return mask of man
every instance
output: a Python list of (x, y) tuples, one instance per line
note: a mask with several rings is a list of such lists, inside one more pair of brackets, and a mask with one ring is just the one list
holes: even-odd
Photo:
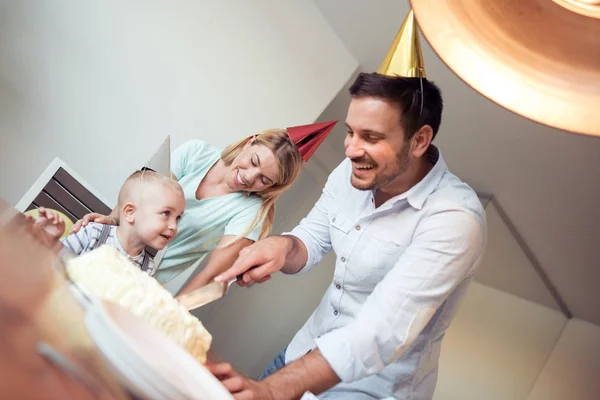
[(233, 267), (217, 279), (225, 280), (244, 272), (243, 282), (259, 281), (278, 271), (288, 274), (305, 273), (315, 266), (332, 248), (337, 256), (333, 281), (318, 307), (290, 344), (265, 372), (266, 378), (258, 382), (241, 377), (226, 363), (210, 367), (237, 399), (294, 399), (309, 391), (328, 399), (378, 399), (391, 396), (401, 399), (430, 399), (434, 392), (441, 341), (482, 257), (486, 239), (484, 210), (474, 191), (449, 172), (437, 148), (431, 144), (441, 123), (442, 101), (439, 89), (426, 79), (393, 77), (362, 73), (350, 88), (352, 98), (347, 115), (346, 159), (330, 175), (321, 197), (307, 217), (289, 234), (268, 237), (243, 250)]

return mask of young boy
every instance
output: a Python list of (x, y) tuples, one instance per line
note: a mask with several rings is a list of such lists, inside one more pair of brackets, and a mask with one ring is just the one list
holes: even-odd
[[(128, 177), (120, 190), (118, 198), (119, 226), (105, 225), (97, 223), (90, 223), (76, 233), (72, 234), (61, 240), (65, 247), (77, 254), (85, 253), (105, 244), (115, 247), (141, 269), (153, 275), (155, 271), (152, 257), (145, 251), (145, 247), (149, 246), (157, 250), (163, 249), (177, 234), (178, 224), (185, 207), (185, 200), (182, 188), (175, 180), (150, 170), (137, 171)], [(58, 240), (64, 232), (64, 221), (54, 212), (40, 207), (37, 223), (41, 224), (48, 233)]]

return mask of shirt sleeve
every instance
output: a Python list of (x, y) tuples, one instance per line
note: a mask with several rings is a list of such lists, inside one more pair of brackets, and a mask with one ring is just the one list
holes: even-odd
[(194, 155), (201, 151), (204, 146), (204, 142), (197, 140), (192, 140), (186, 142), (173, 151), (171, 157), (171, 169), (173, 174), (179, 179), (180, 179), (193, 171), (193, 166), (191, 160)]
[[(257, 201), (256, 203), (246, 208), (237, 214), (232, 218), (230, 220), (225, 227), (224, 235), (229, 235), (238, 236), (244, 234), (259, 213), (262, 201)], [(245, 238), (255, 241), (259, 239), (263, 223), (260, 223), (249, 232), (244, 235)]]
[(77, 254), (81, 254), (87, 250), (91, 243), (93, 235), (94, 237), (93, 231), (97, 226), (99, 224), (92, 223), (82, 227), (78, 232), (69, 235), (61, 240), (62, 244), (67, 247), (72, 251)]
[(342, 165), (339, 165), (330, 175), (321, 196), (313, 208), (305, 218), (290, 232), (282, 233), (285, 235), (293, 235), (302, 241), (306, 247), (308, 255), (306, 265), (299, 271), (295, 274), (303, 274), (309, 271), (322, 260), (323, 256), (331, 251), (332, 247), (330, 233), (330, 220), (329, 216), (335, 196), (336, 190), (335, 183), (343, 180)]
[(485, 245), (485, 224), (472, 214), (463, 210), (452, 209), (430, 215), (421, 222), (411, 243), (384, 278), (375, 288), (363, 305), (357, 316), (350, 324), (327, 333), (316, 340), (317, 345), (324, 357), (343, 381), (351, 382), (379, 372), (386, 366), (397, 360), (413, 343), (439, 308), (458, 285), (471, 278), (482, 256)]

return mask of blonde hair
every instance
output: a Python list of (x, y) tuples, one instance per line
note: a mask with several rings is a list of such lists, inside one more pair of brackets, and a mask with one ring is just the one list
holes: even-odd
[(292, 185), (299, 174), (303, 161), (299, 152), (295, 144), (289, 136), (287, 130), (283, 129), (268, 129), (245, 138), (236, 143), (229, 146), (222, 152), (221, 158), (226, 165), (231, 165), (235, 159), (243, 150), (248, 143), (252, 145), (262, 145), (270, 149), (274, 155), (278, 164), (279, 174), (276, 184), (255, 194), (263, 199), (259, 212), (244, 233), (229, 244), (233, 243), (246, 235), (262, 223), (262, 227), (259, 239), (266, 237), (270, 232), (272, 228), (275, 214), (275, 203), (280, 194)]
[(178, 182), (169, 177), (166, 176), (149, 169), (142, 169), (144, 170), (139, 170), (133, 173), (126, 179), (119, 192), (118, 197), (118, 204), (120, 209), (125, 203), (132, 201), (133, 196), (139, 195), (144, 185), (155, 185), (160, 184), (179, 192), (183, 197), (184, 195), (183, 190)]

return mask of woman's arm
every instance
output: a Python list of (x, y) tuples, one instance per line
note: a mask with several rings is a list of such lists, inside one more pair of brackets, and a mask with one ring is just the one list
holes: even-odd
[(119, 225), (118, 210), (118, 206), (115, 207), (108, 216), (93, 212), (85, 215), (82, 219), (78, 220), (73, 226), (69, 233), (69, 234), (73, 234), (78, 232), (81, 228), (91, 222), (96, 222), (101, 224), (112, 225)]
[(240, 251), (244, 248), (255, 242), (246, 238), (242, 238), (229, 246), (221, 247), (235, 239), (235, 236), (230, 235), (226, 235), (221, 238), (217, 247), (210, 253), (208, 262), (205, 268), (201, 271), (181, 290), (179, 294), (183, 294), (195, 289), (203, 286), (211, 282), (218, 275), (230, 268), (238, 256)]

